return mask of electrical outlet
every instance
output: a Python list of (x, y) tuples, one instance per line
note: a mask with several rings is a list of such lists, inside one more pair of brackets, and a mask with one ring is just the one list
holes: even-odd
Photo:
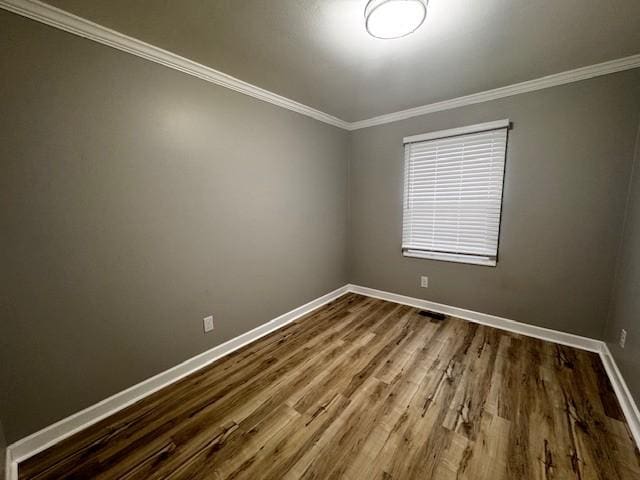
[(428, 288), (428, 277), (426, 276), (421, 276), (421, 287), (424, 288)]
[(628, 332), (624, 329), (621, 329), (620, 334), (619, 340), (619, 344), (621, 348), (625, 348), (627, 333)]
[(206, 333), (211, 331), (214, 329), (213, 316), (208, 316), (203, 319), (204, 328), (204, 332)]

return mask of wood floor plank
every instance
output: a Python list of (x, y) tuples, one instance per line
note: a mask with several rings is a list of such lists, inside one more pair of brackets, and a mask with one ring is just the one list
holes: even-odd
[(640, 456), (598, 355), (451, 318), (436, 322), (422, 315), (414, 308), (350, 293), (273, 333), (225, 357), (19, 464), (19, 479), (217, 479), (436, 479), (449, 480), (575, 479), (640, 480)]

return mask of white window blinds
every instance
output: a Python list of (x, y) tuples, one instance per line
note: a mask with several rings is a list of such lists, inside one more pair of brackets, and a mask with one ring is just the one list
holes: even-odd
[(497, 257), (508, 125), (509, 120), (495, 122), (405, 138), (405, 168), (403, 234), (402, 248), (405, 255), (495, 266)]

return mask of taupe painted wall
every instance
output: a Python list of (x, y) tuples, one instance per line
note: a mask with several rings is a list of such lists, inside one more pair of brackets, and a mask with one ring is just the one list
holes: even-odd
[[(606, 326), (605, 337), (620, 369), (637, 403), (640, 404), (640, 128), (637, 139), (632, 182), (627, 210), (622, 247), (619, 255), (615, 289), (609, 318)], [(626, 344), (624, 349), (619, 347), (618, 342), (621, 328), (627, 330)]]
[[(345, 284), (347, 153), (348, 133), (308, 118), (0, 10), (0, 142), (1, 308), (2, 324), (0, 410), (9, 442), (17, 439)], [(217, 327), (211, 334), (203, 335), (202, 317), (213, 312)]]
[[(457, 306), (533, 324), (601, 339), (611, 290), (615, 259), (620, 237), (640, 105), (640, 70), (631, 71), (425, 116), (354, 132), (351, 138), (349, 240), (350, 279), (353, 283)], [(403, 136), (495, 120), (508, 117), (515, 125), (509, 136), (498, 267), (494, 268), (403, 257), (401, 253), (403, 174)], [(419, 288), (419, 275), (429, 275), (429, 289)]]

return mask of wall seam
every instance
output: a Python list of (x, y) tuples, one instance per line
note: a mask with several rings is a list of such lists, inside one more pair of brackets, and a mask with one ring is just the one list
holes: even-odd
[(352, 200), (351, 196), (352, 188), (352, 176), (351, 172), (352, 168), (353, 148), (353, 138), (354, 134), (353, 130), (348, 132), (347, 151), (347, 191), (346, 200), (347, 216), (346, 253), (346, 270), (348, 283), (353, 283), (352, 252), (352, 229)]
[(624, 213), (617, 250), (615, 256), (613, 279), (610, 292), (606, 317), (602, 327), (602, 337), (606, 344), (608, 342), (607, 333), (608, 327), (612, 320), (614, 305), (618, 289), (618, 282), (620, 277), (622, 257), (625, 240), (628, 224), (634, 183), (637, 172), (636, 163), (640, 158), (640, 118), (637, 118), (638, 125), (630, 170), (624, 209)]

